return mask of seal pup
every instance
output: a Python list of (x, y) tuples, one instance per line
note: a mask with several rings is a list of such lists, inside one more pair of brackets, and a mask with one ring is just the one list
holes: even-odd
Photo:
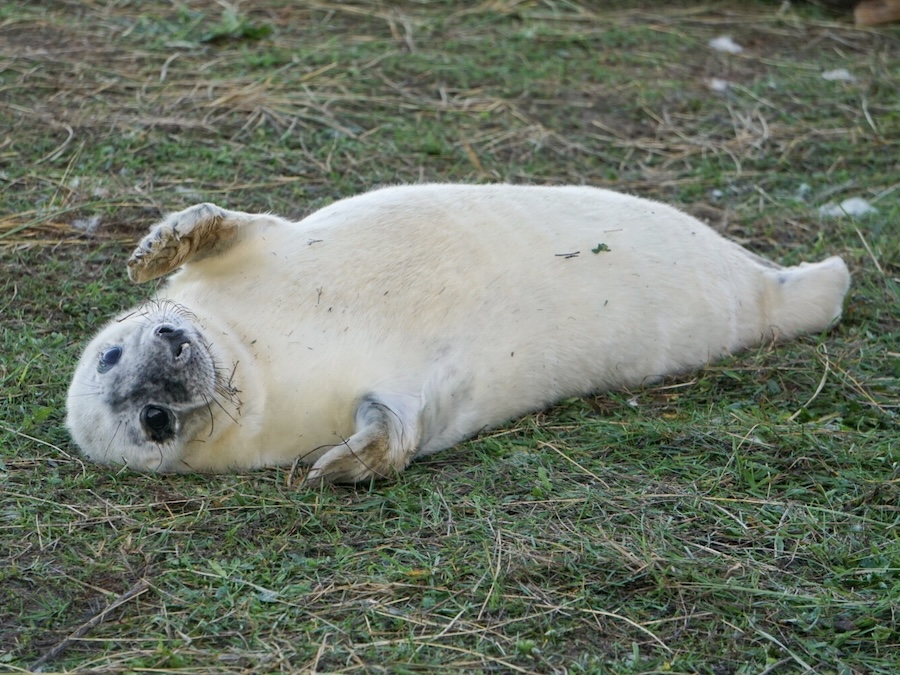
[(849, 282), (848, 269), (839, 257), (786, 269), (751, 253), (671, 206), (592, 187), (471, 186), (434, 184), (380, 189), (331, 204), (298, 222), (201, 204), (167, 216), (140, 242), (127, 264), (132, 281), (145, 282), (180, 268), (153, 300), (114, 319), (87, 345), (69, 388), (67, 425), (75, 441), (90, 459), (146, 471), (232, 471), (301, 461), (312, 465), (307, 480), (346, 482), (395, 475), (415, 457), (437, 452), (491, 427), (572, 396), (626, 386), (705, 365), (716, 358), (767, 341), (825, 329), (839, 317)]

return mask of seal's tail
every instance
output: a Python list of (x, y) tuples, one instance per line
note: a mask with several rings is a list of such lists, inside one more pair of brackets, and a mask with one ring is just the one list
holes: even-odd
[(850, 286), (850, 276), (847, 266), (840, 257), (834, 256), (817, 263), (803, 263), (795, 267), (767, 271), (772, 281), (771, 289), (770, 320), (776, 337), (787, 338), (803, 333), (820, 331), (830, 326), (840, 317), (844, 298)]

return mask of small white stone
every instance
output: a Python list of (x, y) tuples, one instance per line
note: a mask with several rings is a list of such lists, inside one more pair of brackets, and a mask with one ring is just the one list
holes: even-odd
[(855, 217), (871, 213), (877, 213), (877, 210), (865, 199), (859, 197), (855, 197), (844, 200), (839, 204), (830, 203), (820, 207), (819, 212), (821, 216), (835, 217), (848, 216)]
[(734, 54), (738, 54), (742, 52), (744, 48), (737, 44), (730, 36), (725, 35), (712, 39), (709, 43), (709, 47), (716, 51)]
[(856, 81), (856, 77), (850, 73), (847, 69), (842, 68), (823, 72), (820, 76), (827, 81), (839, 81), (852, 82)]

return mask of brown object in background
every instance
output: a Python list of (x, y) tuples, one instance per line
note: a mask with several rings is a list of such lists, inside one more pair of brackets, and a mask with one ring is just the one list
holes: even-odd
[(900, 0), (863, 0), (856, 5), (854, 12), (855, 24), (863, 26), (870, 26), (900, 20)]

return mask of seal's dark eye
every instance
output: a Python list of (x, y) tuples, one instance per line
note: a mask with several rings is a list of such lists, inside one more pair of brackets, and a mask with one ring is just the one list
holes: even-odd
[(159, 431), (165, 428), (169, 422), (168, 417), (163, 409), (155, 406), (148, 406), (144, 408), (142, 415), (144, 423), (151, 429), (155, 431)]
[(141, 421), (149, 433), (150, 437), (156, 441), (163, 441), (171, 438), (174, 434), (171, 415), (168, 410), (162, 407), (154, 405), (146, 405), (141, 412)]
[(98, 370), (100, 373), (104, 373), (117, 364), (121, 357), (122, 353), (122, 347), (116, 346), (107, 350), (101, 354), (98, 366)]

